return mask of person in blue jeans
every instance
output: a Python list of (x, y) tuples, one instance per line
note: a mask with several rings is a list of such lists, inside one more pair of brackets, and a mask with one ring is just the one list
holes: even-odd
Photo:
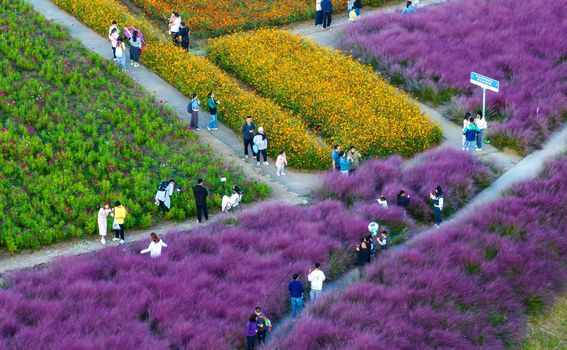
[(218, 129), (217, 122), (217, 107), (220, 102), (221, 101), (216, 100), (214, 96), (214, 92), (210, 92), (208, 96), (207, 103), (209, 109), (210, 117), (210, 121), (208, 124), (207, 128), (209, 131), (212, 130), (216, 130)]
[(465, 127), (463, 131), (463, 135), (465, 135), (465, 139), (464, 150), (469, 152), (472, 156), (474, 153), (477, 141), (477, 136), (480, 132), (479, 128), (475, 125), (475, 121), (474, 117), (470, 117), (469, 122), (469, 124)]
[(295, 320), (296, 316), (301, 313), (303, 308), (303, 303), (304, 287), (302, 282), (298, 280), (299, 276), (296, 272), (292, 277), (293, 280), (289, 283), (288, 288), (290, 292), (290, 297), (292, 316)]
[(433, 201), (434, 205), (435, 223), (435, 227), (438, 228), (442, 222), (442, 218), (441, 214), (443, 209), (444, 203), (444, 198), (442, 189), (439, 185), (435, 189), (435, 194), (430, 193), (430, 197)]

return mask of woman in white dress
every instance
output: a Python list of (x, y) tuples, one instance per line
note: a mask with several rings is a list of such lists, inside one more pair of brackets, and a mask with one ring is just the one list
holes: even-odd
[(157, 258), (161, 256), (161, 252), (163, 247), (167, 247), (167, 244), (161, 240), (160, 239), (157, 235), (156, 233), (152, 232), (151, 234), (151, 238), (152, 240), (148, 248), (140, 251), (141, 254), (150, 253), (151, 258)]
[(236, 184), (232, 189), (232, 194), (230, 197), (225, 195), (224, 197), (223, 195), (221, 207), (223, 212), (225, 212), (229, 211), (240, 198), (242, 193), (238, 186)]
[(105, 203), (99, 210), (98, 215), (98, 220), (99, 234), (101, 237), (101, 244), (106, 244), (105, 237), (107, 233), (107, 218), (110, 214), (112, 211), (112, 209), (110, 209), (109, 203)]

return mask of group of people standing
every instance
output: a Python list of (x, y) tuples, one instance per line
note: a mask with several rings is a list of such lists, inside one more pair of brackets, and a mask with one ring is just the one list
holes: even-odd
[(101, 244), (107, 244), (105, 239), (107, 234), (108, 215), (114, 217), (112, 228), (114, 232), (114, 236), (113, 241), (118, 241), (120, 245), (124, 243), (124, 225), (125, 219), (128, 213), (127, 209), (119, 202), (121, 201), (116, 201), (114, 206), (111, 210), (109, 203), (105, 203), (99, 210), (97, 220), (99, 230), (99, 234), (101, 238)]
[[(257, 128), (251, 116), (247, 116), (245, 121), (242, 125), (241, 130), (244, 147), (244, 155), (245, 159), (249, 159), (249, 149), (253, 157), (256, 157), (257, 165), (262, 164), (261, 159), (264, 165), (269, 165), (267, 157), (268, 139), (263, 127), (261, 126)], [(285, 168), (288, 162), (286, 154), (284, 150), (281, 150), (276, 160), (276, 176), (285, 176)]]
[[(201, 103), (197, 95), (197, 93), (193, 93), (190, 101), (187, 107), (187, 111), (190, 116), (190, 128), (197, 131), (201, 130), (199, 126), (199, 114)], [(214, 92), (211, 91), (207, 96), (207, 106), (209, 110), (210, 116), (210, 120), (207, 126), (207, 130), (218, 130), (217, 113), (217, 109), (220, 101), (215, 98)]]
[(331, 169), (335, 171), (339, 171), (342, 175), (347, 176), (355, 171), (359, 167), (362, 156), (356, 149), (355, 145), (351, 145), (347, 151), (342, 151), (341, 145), (334, 145), (331, 154), (331, 159), (332, 165)]
[(113, 55), (113, 60), (119, 64), (123, 71), (126, 71), (126, 49), (125, 40), (128, 40), (130, 49), (129, 52), (131, 66), (139, 67), (140, 56), (145, 42), (140, 32), (134, 27), (125, 28), (124, 32), (124, 36), (119, 35), (121, 34), (116, 21), (113, 21), (108, 31), (108, 37), (111, 43)]
[(172, 39), (174, 45), (179, 46), (188, 51), (189, 47), (190, 30), (182, 19), (178, 12), (172, 12), (170, 17), (168, 21), (168, 25), (169, 29), (168, 32)]
[(483, 151), (484, 134), (484, 130), (488, 128), (487, 123), (481, 112), (477, 112), (476, 116), (474, 116), (469, 112), (467, 112), (464, 117), (463, 124), (463, 150), (468, 152), (472, 155), (476, 149), (476, 151)]

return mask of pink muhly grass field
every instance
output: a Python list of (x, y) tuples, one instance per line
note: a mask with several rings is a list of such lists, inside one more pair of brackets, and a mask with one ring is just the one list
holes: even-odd
[(398, 13), (380, 14), (368, 17), (346, 28), (341, 39), (341, 47), (355, 56), (373, 64), (405, 88), (427, 99), (424, 92), (428, 89), (441, 94), (448, 89), (456, 89), (458, 95), (453, 98), (454, 106), (459, 106), (450, 117), (460, 122), (462, 111), (480, 109), (482, 101), (482, 90), (469, 82), (470, 71), (474, 71), (500, 81), (500, 93), (487, 93), (487, 105), (491, 112), (486, 120), (494, 126), (489, 131), (498, 147), (509, 146), (524, 153), (540, 146), (550, 133), (565, 120), (567, 109), (567, 49), (565, 37), (567, 10), (563, 1), (542, 2), (538, 0), (455, 0), (443, 4), (419, 8), (415, 14), (402, 16)]

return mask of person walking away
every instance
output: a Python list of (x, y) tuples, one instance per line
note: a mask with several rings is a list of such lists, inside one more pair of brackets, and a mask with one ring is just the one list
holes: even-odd
[(351, 167), (350, 171), (351, 173), (356, 171), (360, 164), (360, 159), (362, 158), (361, 154), (357, 151), (354, 145), (350, 145), (350, 150), (347, 157), (351, 160)]
[(316, 4), (315, 21), (315, 26), (321, 26), (321, 25), (323, 22), (323, 14), (322, 10), (321, 5), (322, 0), (316, 0)]
[(357, 253), (357, 265), (359, 266), (363, 266), (368, 263), (370, 262), (370, 257), (371, 255), (370, 248), (366, 239), (364, 237), (360, 242), (355, 248), (355, 249)]
[(247, 346), (247, 350), (252, 350), (255, 348), (258, 329), (256, 321), (256, 317), (257, 317), (255, 313), (252, 313), (247, 321), (246, 328)]
[(141, 254), (145, 254), (149, 252), (151, 258), (157, 258), (161, 256), (161, 252), (163, 247), (167, 247), (167, 244), (160, 239), (155, 232), (151, 232), (151, 240), (150, 244), (147, 249), (141, 250), (140, 252)]
[(407, 1), (406, 5), (402, 11), (401, 13), (402, 15), (406, 15), (415, 13), (415, 8), (412, 3), (412, 1)]
[(187, 51), (189, 50), (189, 41), (190, 31), (188, 27), (186, 26), (185, 22), (181, 21), (177, 39), (179, 41), (182, 48)]
[(397, 195), (397, 199), (396, 204), (404, 210), (404, 217), (407, 216), (407, 207), (409, 206), (410, 200), (410, 196), (406, 193), (404, 189), (401, 189)]
[(267, 332), (271, 330), (271, 321), (267, 318), (263, 312), (262, 312), (260, 307), (256, 307), (255, 310), (257, 329), (257, 343), (258, 345), (263, 344), (266, 342), (267, 334)]
[(173, 194), (175, 187), (175, 182), (173, 178), (168, 181), (161, 182), (158, 186), (157, 192), (155, 198), (155, 203), (159, 208), (159, 212), (168, 212), (171, 207), (171, 195)]
[(196, 93), (192, 93), (192, 99), (187, 108), (188, 112), (191, 116), (190, 123), (190, 128), (199, 131), (200, 129), (198, 124), (199, 120), (199, 112), (200, 102), (198, 98)]
[(472, 116), (469, 120), (469, 122), (468, 126), (464, 129), (463, 134), (464, 135), (466, 140), (465, 143), (465, 151), (467, 151), (468, 150), (471, 155), (473, 155), (475, 147), (477, 140), (477, 135), (480, 131), (478, 127), (474, 124), (475, 119)]
[(324, 273), (320, 269), (320, 263), (316, 262), (314, 265), (314, 269), (309, 269), (308, 280), (311, 284), (310, 297), (310, 301), (313, 302), (317, 299), (318, 295), (322, 292), (323, 287), (323, 283), (326, 278)]
[(340, 171), (340, 160), (339, 158), (341, 150), (341, 146), (339, 145), (334, 145), (331, 155), (332, 163), (332, 169), (336, 171)]
[(377, 203), (382, 207), (387, 209), (388, 208), (388, 204), (386, 199), (385, 196), (382, 195), (377, 199)]
[(168, 27), (169, 25), (169, 32), (172, 38), (173, 43), (175, 46), (179, 46), (180, 42), (178, 38), (180, 26), (182, 20), (178, 13), (176, 12), (172, 12), (172, 14), (169, 20)]
[(339, 153), (339, 161), (341, 174), (345, 176), (348, 176), (350, 171), (350, 167), (351, 161), (346, 157), (346, 153), (344, 151), (341, 151), (340, 155)]
[(476, 145), (476, 150), (478, 151), (482, 151), (483, 147), (484, 131), (488, 126), (486, 121), (483, 117), (481, 113), (477, 113), (476, 119), (475, 120), (475, 124), (479, 130), (479, 133), (477, 134)]
[(279, 176), (285, 176), (285, 166), (287, 166), (287, 159), (286, 154), (282, 149), (279, 154), (276, 160), (276, 175)]
[(111, 214), (112, 210), (110, 207), (109, 203), (105, 203), (99, 210), (97, 220), (99, 230), (99, 234), (101, 238), (101, 244), (103, 245), (106, 243), (105, 238), (107, 234), (107, 226), (108, 222), (107, 217)]
[(207, 199), (208, 193), (207, 189), (203, 186), (203, 180), (199, 178), (197, 181), (197, 185), (193, 186), (193, 191), (195, 199), (197, 215), (198, 219), (198, 223), (202, 223), (202, 214), (205, 220), (208, 220)]
[(124, 225), (125, 219), (127, 215), (127, 210), (121, 205), (120, 201), (116, 201), (114, 209), (112, 214), (115, 219), (116, 227), (113, 223), (113, 227), (115, 235), (112, 241), (119, 241), (119, 245), (124, 243)]
[(217, 108), (220, 101), (215, 99), (214, 92), (210, 92), (208, 96), (207, 103), (209, 109), (210, 117), (210, 121), (207, 127), (207, 130), (216, 130), (218, 129), (217, 122)]
[(253, 141), (256, 127), (252, 120), (252, 116), (248, 116), (242, 126), (241, 130), (244, 143), (244, 150), (245, 158), (248, 159), (248, 145), (254, 156), (253, 147)]
[(129, 41), (130, 43), (130, 61), (131, 65), (135, 67), (139, 67), (139, 61), (142, 43), (137, 30), (134, 30), (131, 37)]
[(112, 25), (110, 30), (109, 39), (111, 42), (112, 49), (113, 55), (113, 59), (116, 63), (117, 59), (116, 52), (116, 48), (118, 43), (119, 33), (117, 28), (112, 28)]
[(332, 4), (331, 0), (322, 0), (321, 3), (321, 7), (323, 14), (323, 28), (327, 28), (331, 26), (332, 16)]
[(226, 195), (223, 196), (221, 204), (221, 208), (222, 212), (228, 212), (240, 198), (242, 194), (242, 192), (239, 187), (236, 185), (232, 187), (232, 194), (230, 197)]
[(444, 198), (442, 189), (439, 185), (435, 189), (435, 194), (430, 193), (430, 197), (433, 201), (434, 205), (435, 223), (435, 227), (438, 228), (442, 222), (442, 218), (441, 214), (443, 209), (444, 203)]
[(389, 240), (387, 231), (383, 230), (381, 233), (380, 237), (378, 239), (378, 243), (381, 251), (384, 251), (388, 249)]
[(356, 14), (357, 17), (361, 16), (360, 15), (360, 11), (362, 7), (362, 0), (355, 0), (354, 3), (354, 10)]
[(288, 288), (290, 293), (290, 299), (292, 316), (294, 320), (302, 311), (303, 307), (303, 302), (304, 288), (303, 283), (299, 280), (299, 276), (296, 272), (292, 277), (292, 281), (288, 284)]
[(121, 67), (124, 72), (126, 71), (125, 57), (126, 53), (126, 47), (123, 41), (122, 37), (118, 37), (117, 42), (115, 53), (116, 53), (116, 59), (118, 63)]
[(262, 128), (261, 125), (258, 129), (258, 133), (254, 136), (253, 141), (254, 145), (256, 145), (257, 149), (258, 150), (256, 154), (257, 160), (257, 165), (260, 165), (260, 155), (262, 155), (264, 161), (263, 164), (265, 165), (269, 165), (268, 161), (267, 160), (267, 153), (268, 141), (264, 132), (263, 126)]

